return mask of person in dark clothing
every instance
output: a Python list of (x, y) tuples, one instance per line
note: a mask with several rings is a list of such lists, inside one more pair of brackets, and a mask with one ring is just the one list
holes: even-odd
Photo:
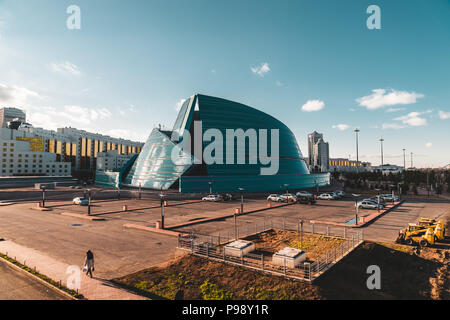
[(181, 286), (175, 295), (175, 300), (184, 300), (184, 291), (182, 287)]
[(91, 278), (93, 277), (92, 273), (94, 270), (94, 256), (93, 254), (89, 249), (86, 254), (85, 265), (86, 271), (86, 275), (88, 275), (89, 274)]

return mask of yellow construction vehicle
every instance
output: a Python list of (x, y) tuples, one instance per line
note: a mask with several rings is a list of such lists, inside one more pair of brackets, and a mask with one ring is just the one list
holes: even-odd
[(416, 224), (425, 228), (433, 228), (436, 242), (437, 241), (443, 241), (445, 238), (445, 231), (444, 222), (441, 220), (437, 220), (433, 218), (421, 217)]
[(428, 228), (415, 224), (409, 224), (407, 228), (400, 230), (400, 232), (396, 242), (401, 243), (405, 243), (408, 245), (418, 244), (423, 247), (431, 246), (435, 244), (435, 236), (433, 227)]

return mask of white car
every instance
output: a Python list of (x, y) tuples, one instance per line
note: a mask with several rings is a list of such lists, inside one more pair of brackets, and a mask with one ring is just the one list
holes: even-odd
[(317, 198), (323, 200), (333, 200), (337, 197), (336, 196), (330, 193), (324, 193), (320, 194)]
[(280, 197), (282, 202), (295, 202), (297, 200), (296, 196), (290, 193), (285, 193), (287, 194), (282, 194)]
[(81, 197), (77, 197), (73, 199), (73, 204), (77, 205), (81, 205), (82, 206), (87, 205), (89, 204), (89, 200), (85, 198)]
[(217, 195), (209, 195), (204, 197), (203, 196), (202, 201), (209, 201), (216, 202), (220, 201), (220, 197)]
[(384, 206), (381, 204), (378, 205), (376, 202), (365, 200), (359, 202), (355, 205), (359, 208), (366, 209), (383, 209)]
[(296, 196), (299, 197), (303, 196), (308, 197), (313, 197), (313, 194), (310, 193), (306, 191), (300, 191), (296, 193)]
[(280, 202), (282, 201), (281, 197), (277, 194), (271, 194), (267, 197), (267, 201)]

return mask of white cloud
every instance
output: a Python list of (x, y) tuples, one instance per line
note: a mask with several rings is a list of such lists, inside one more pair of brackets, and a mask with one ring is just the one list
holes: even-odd
[(432, 145), (432, 143), (430, 142), (428, 142), (424, 145), (427, 147), (431, 147)]
[(70, 62), (66, 61), (65, 62), (59, 63), (51, 63), (50, 66), (51, 70), (58, 73), (67, 74), (75, 76), (80, 76), (83, 74), (82, 73), (78, 67), (74, 64)]
[(301, 107), (302, 111), (306, 112), (310, 112), (319, 111), (323, 109), (325, 105), (323, 101), (319, 100), (309, 100)]
[(179, 112), (182, 106), (186, 100), (187, 99), (180, 99), (176, 104), (175, 109), (178, 113)]
[(38, 93), (23, 87), (14, 86), (10, 86), (2, 84), (0, 84), (0, 103), (2, 106), (15, 107), (19, 108), (30, 104), (30, 100), (34, 98), (38, 98), (38, 99), (42, 98)]
[(252, 67), (251, 70), (253, 73), (259, 75), (261, 77), (262, 77), (271, 70), (268, 63), (266, 62), (264, 63), (263, 63), (258, 67)]
[(420, 116), (431, 112), (431, 110), (426, 110), (428, 111), (420, 112), (412, 112), (405, 116), (403, 116), (393, 119), (399, 121), (400, 121), (404, 124), (411, 126), (423, 126), (427, 125), (427, 119)]
[(439, 111), (439, 115), (440, 119), (444, 120), (446, 119), (450, 119), (450, 112)]
[(395, 112), (402, 111), (406, 110), (406, 108), (390, 108), (385, 111), (387, 112)]
[(404, 105), (409, 104), (416, 103), (417, 99), (425, 97), (424, 95), (419, 93), (403, 91), (399, 91), (391, 89), (389, 93), (384, 89), (374, 89), (370, 95), (358, 98), (356, 100), (359, 104), (361, 106), (365, 107), (370, 110), (374, 110), (388, 106), (399, 105)]
[(275, 83), (278, 87), (282, 87), (283, 85), (284, 84), (280, 81), (278, 79)]
[(336, 124), (338, 125), (333, 125), (332, 128), (339, 129), (337, 130), (344, 131), (346, 130), (350, 127), (346, 124)]
[(399, 129), (406, 128), (406, 127), (407, 126), (396, 123), (385, 123), (382, 125), (382, 129), (397, 129), (395, 130)]

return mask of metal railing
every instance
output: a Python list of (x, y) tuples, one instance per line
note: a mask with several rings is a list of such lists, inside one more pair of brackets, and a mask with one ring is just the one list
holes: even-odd
[[(343, 227), (334, 227), (328, 226), (319, 229), (314, 225), (307, 225), (312, 233), (316, 233), (342, 239), (342, 243), (327, 252), (322, 256), (312, 261), (308, 261), (300, 264), (293, 268), (286, 267), (286, 259), (283, 266), (276, 265), (272, 263), (272, 255), (260, 253), (250, 253), (240, 256), (234, 256), (226, 254), (224, 244), (236, 239), (236, 237), (228, 234), (219, 233), (218, 235), (205, 235), (193, 233), (186, 235), (180, 235), (178, 239), (178, 247), (190, 251), (192, 254), (223, 262), (273, 274), (278, 275), (297, 280), (312, 281), (325, 272), (343, 257), (359, 245), (363, 240), (363, 236), (362, 231), (347, 230)], [(273, 229), (277, 229), (278, 224), (272, 220), (271, 223), (261, 224), (250, 227), (248, 232), (243, 232), (241, 228), (240, 238), (244, 238), (249, 235), (259, 233)], [(288, 230), (289, 225), (283, 223), (284, 230)], [(303, 232), (305, 232), (305, 224), (303, 224)]]

